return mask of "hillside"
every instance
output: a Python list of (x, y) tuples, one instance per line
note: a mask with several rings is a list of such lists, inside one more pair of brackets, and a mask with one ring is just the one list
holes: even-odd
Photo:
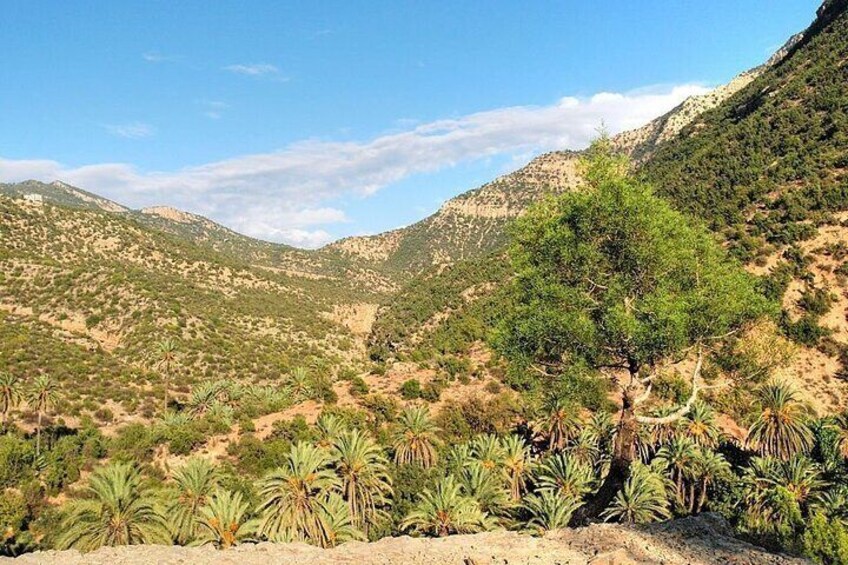
[(391, 538), (372, 543), (350, 542), (332, 549), (322, 549), (302, 544), (271, 544), (245, 545), (226, 551), (218, 551), (209, 547), (197, 548), (150, 546), (106, 548), (84, 555), (77, 552), (47, 552), (30, 554), (8, 562), (20, 565), (32, 564), (93, 565), (156, 563), (163, 565), (179, 563), (261, 565), (271, 562), (281, 564), (311, 563), (317, 565), (352, 563), (375, 565), (405, 564), (414, 565), (472, 564), (531, 565), (613, 565), (649, 564), (680, 565), (725, 565), (729, 563), (788, 565), (805, 563), (805, 561), (771, 553), (733, 538), (732, 533), (726, 522), (716, 515), (701, 516), (640, 528), (631, 528), (615, 525), (595, 525), (582, 529), (551, 532), (540, 538), (510, 532), (494, 532), (437, 539)]
[[(785, 310), (783, 329), (801, 347), (792, 365), (782, 375), (801, 384), (807, 399), (820, 411), (840, 410), (848, 401), (848, 388), (842, 378), (846, 370), (848, 339), (844, 320), (848, 305), (844, 243), (848, 238), (844, 212), (848, 207), (848, 142), (848, 82), (844, 81), (848, 56), (848, 16), (845, 1), (826, 2), (808, 30), (791, 38), (766, 64), (738, 75), (732, 82), (704, 96), (691, 98), (675, 109), (640, 129), (618, 135), (611, 140), (614, 147), (636, 159), (637, 170), (680, 209), (709, 223), (751, 271), (763, 276), (772, 296), (781, 299)], [(419, 276), (393, 297), (376, 323), (371, 339), (372, 351), (384, 356), (387, 343), (393, 353), (403, 356), (421, 349), (421, 343), (445, 352), (443, 335), (451, 335), (448, 350), (462, 350), (477, 333), (468, 329), (482, 326), (479, 311), (488, 310), (484, 297), (466, 308), (457, 308), (462, 293), (480, 283), (473, 275), (463, 285), (451, 271), (435, 267)], [(580, 184), (575, 167), (578, 156), (572, 153), (550, 153), (534, 160), (528, 167), (501, 179), (501, 192), (520, 186), (539, 169), (573, 172), (569, 175), (544, 177), (535, 194), (568, 190)], [(459, 270), (476, 272), (500, 272), (490, 259), (478, 258)], [(821, 306), (810, 304), (812, 296), (824, 296)], [(444, 294), (449, 287), (457, 290), (449, 299)], [(438, 326), (425, 322), (439, 316)], [(424, 222), (437, 223), (440, 213)], [(446, 316), (445, 303), (454, 305)]]
[[(177, 389), (183, 390), (203, 380), (224, 378), (257, 383), (272, 381), (296, 365), (330, 366), (345, 365), (360, 357), (351, 327), (356, 322), (340, 315), (342, 306), (379, 301), (380, 292), (369, 287), (386, 284), (378, 275), (342, 267), (343, 261), (331, 267), (311, 259), (301, 263), (297, 257), (272, 262), (270, 253), (255, 263), (256, 255), (245, 252), (240, 260), (231, 252), (214, 250), (228, 232), (204, 219), (195, 220), (204, 230), (203, 242), (162, 227), (162, 223), (137, 219), (147, 215), (89, 206), (72, 207), (41, 204), (0, 196), (0, 236), (5, 244), (0, 251), (0, 315), (2, 322), (0, 354), (7, 369), (27, 376), (47, 370), (69, 388), (67, 414), (92, 413), (105, 402), (116, 416), (135, 413), (152, 414), (152, 397), (160, 398), (161, 377), (153, 372), (153, 348), (162, 337), (177, 337), (182, 349), (175, 368)], [(182, 227), (185, 216), (163, 220)], [(272, 245), (256, 243), (257, 253)]]

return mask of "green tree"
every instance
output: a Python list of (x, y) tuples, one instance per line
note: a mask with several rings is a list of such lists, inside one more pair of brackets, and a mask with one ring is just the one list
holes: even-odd
[(150, 488), (146, 486), (137, 468), (130, 464), (116, 463), (99, 469), (94, 472), (84, 490), (89, 498), (72, 500), (66, 509), (57, 546), (61, 549), (74, 548), (83, 551), (91, 551), (103, 546), (111, 546), (156, 543), (167, 544), (170, 540), (165, 520), (154, 505), (155, 497)]
[(56, 383), (52, 378), (46, 375), (39, 375), (31, 386), (27, 395), (27, 401), (31, 408), (37, 411), (37, 416), (36, 455), (40, 455), (42, 426), (43, 417), (53, 406), (58, 398), (58, 392)]
[(340, 494), (348, 505), (354, 525), (367, 534), (370, 528), (385, 514), (381, 509), (387, 502), (392, 493), (392, 482), (388, 470), (388, 461), (381, 447), (368, 436), (356, 429), (339, 435), (331, 450), (336, 473), (340, 481)]
[(536, 470), (536, 482), (539, 490), (550, 490), (567, 497), (580, 499), (591, 490), (593, 478), (592, 469), (576, 460), (566, 453), (556, 453), (544, 459)]
[(176, 340), (171, 338), (165, 338), (158, 343), (156, 349), (156, 367), (162, 370), (163, 374), (163, 385), (164, 389), (163, 396), (163, 413), (168, 411), (172, 371), (172, 366), (176, 359), (178, 345)]
[(438, 482), (434, 489), (426, 489), (420, 495), (417, 503), (414, 508), (401, 523), (401, 530), (411, 530), (422, 534), (442, 537), (452, 534), (473, 533), (485, 530), (489, 524), (488, 518), (481, 510), (477, 502), (471, 498), (462, 494), (460, 486), (451, 475)]
[(637, 524), (650, 522), (671, 517), (668, 502), (665, 480), (659, 473), (644, 464), (637, 464), (621, 490), (617, 492), (613, 502), (601, 515), (606, 520), (616, 520), (629, 524)]
[(686, 480), (691, 474), (697, 454), (696, 444), (688, 437), (678, 436), (661, 448), (657, 454), (657, 459), (666, 465), (669, 475), (675, 486), (675, 495), (681, 507), (686, 507), (687, 497)]
[(525, 444), (522, 438), (516, 435), (508, 435), (502, 442), (504, 454), (503, 459), (503, 471), (508, 487), (511, 498), (513, 502), (519, 501), (526, 488), (526, 478), (530, 465), (531, 458), (530, 453), (530, 447)]
[(530, 518), (527, 523), (528, 529), (541, 534), (554, 529), (561, 529), (567, 527), (573, 513), (581, 505), (581, 498), (563, 495), (551, 490), (544, 490), (536, 494), (527, 495), (523, 502), (523, 507), (528, 513)]
[(258, 532), (273, 541), (307, 541), (321, 545), (327, 542), (322, 521), (322, 505), (330, 492), (339, 489), (340, 481), (330, 466), (332, 461), (328, 452), (304, 442), (298, 442), (291, 449), (282, 466), (268, 473), (260, 482), (259, 487), (261, 521)]
[(2, 421), (4, 430), (8, 427), (9, 415), (14, 408), (23, 400), (23, 396), (18, 378), (10, 373), (6, 372), (0, 372), (0, 411), (4, 417)]
[[(653, 193), (650, 188), (625, 174), (626, 164), (613, 156), (606, 138), (594, 143), (584, 164), (587, 187), (535, 205), (513, 225), (511, 255), (516, 275), (508, 291), (508, 306), (495, 337), (496, 347), (517, 366), (550, 380), (583, 366), (586, 373), (613, 380), (621, 390), (622, 403), (609, 472), (595, 496), (575, 516), (577, 522), (597, 515), (614, 499), (631, 472), (640, 425), (678, 420), (689, 412), (698, 394), (703, 344), (711, 344), (767, 310), (767, 302), (756, 290), (754, 279), (730, 257), (703, 226), (694, 224)], [(698, 352), (689, 400), (668, 415), (657, 419), (636, 413), (650, 392), (650, 383), (662, 365), (691, 350)]]
[(548, 397), (543, 408), (544, 414), (538, 425), (542, 434), (547, 440), (548, 450), (563, 450), (568, 442), (575, 436), (580, 428), (580, 421), (577, 415), (577, 407), (557, 397)]
[(720, 454), (706, 448), (700, 448), (697, 452), (693, 464), (693, 469), (689, 472), (692, 479), (689, 508), (690, 513), (700, 513), (707, 502), (709, 489), (717, 479), (730, 476), (732, 472), (729, 462)]
[(250, 506), (248, 502), (244, 501), (242, 493), (225, 490), (217, 490), (208, 497), (199, 511), (197, 518), (197, 533), (194, 544), (199, 545), (211, 544), (220, 549), (225, 549), (252, 539), (258, 525), (256, 521), (249, 519), (250, 513)]
[(172, 476), (174, 483), (170, 491), (168, 498), (167, 514), (174, 539), (179, 545), (184, 545), (192, 541), (198, 533), (201, 509), (209, 502), (209, 498), (219, 485), (219, 474), (217, 468), (208, 461), (200, 458), (192, 458), (186, 464), (175, 471)]
[(419, 406), (406, 409), (400, 415), (396, 428), (392, 444), (394, 451), (394, 459), (397, 464), (416, 464), (424, 468), (428, 468), (435, 464), (437, 460), (436, 445), (438, 441), (437, 434), (437, 427), (430, 418), (428, 409), (424, 406)]
[(787, 383), (776, 382), (767, 384), (758, 389), (757, 396), (761, 406), (761, 413), (749, 429), (747, 444), (763, 456), (771, 456), (786, 460), (798, 453), (810, 451), (813, 441), (813, 433), (809, 426), (809, 412), (806, 406), (799, 400), (797, 391)]

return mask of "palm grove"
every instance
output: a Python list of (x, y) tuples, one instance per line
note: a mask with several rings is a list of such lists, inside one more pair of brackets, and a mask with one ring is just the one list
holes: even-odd
[[(7, 374), (0, 377), (0, 401), (6, 433), (0, 440), (0, 524), (4, 554), (46, 547), (95, 549), (101, 546), (144, 543), (211, 544), (222, 549), (248, 540), (305, 541), (327, 547), (354, 539), (372, 539), (403, 533), (439, 536), (501, 528), (540, 532), (596, 520), (642, 523), (711, 510), (722, 513), (754, 541), (833, 563), (848, 560), (848, 486), (845, 482), (848, 422), (841, 418), (815, 419), (788, 384), (766, 378), (733, 379), (717, 368), (748, 332), (776, 314), (777, 308), (759, 293), (760, 281), (743, 270), (704, 227), (692, 223), (630, 175), (603, 138), (591, 147), (584, 165), (585, 189), (534, 205), (512, 228), (512, 280), (497, 298), (503, 312), (489, 339), (507, 367), (514, 393), (491, 400), (448, 405), (433, 415), (425, 403), (401, 408), (389, 398), (370, 398), (365, 410), (327, 408), (314, 426), (299, 420), (282, 423), (268, 442), (245, 433), (219, 465), (197, 457), (172, 470), (152, 462), (159, 443), (191, 453), (191, 437), (228, 430), (233, 419), (257, 404), (278, 405), (281, 397), (307, 397), (317, 380), (297, 370), (283, 391), (222, 382), (202, 384), (183, 405), (165, 388), (163, 414), (154, 426), (130, 425), (108, 440), (92, 426), (50, 431), (48, 445), (42, 445), (42, 416), (55, 406), (58, 392), (47, 377), (38, 377), (24, 395), (19, 381)], [(710, 403), (732, 390), (753, 390), (756, 404), (744, 442), (723, 435)], [(34, 434), (25, 433), (8, 416), (25, 403), (38, 416)], [(158, 347), (159, 368), (167, 384), (178, 343), (169, 341)], [(63, 488), (70, 495), (67, 503), (51, 506), (45, 499)]]

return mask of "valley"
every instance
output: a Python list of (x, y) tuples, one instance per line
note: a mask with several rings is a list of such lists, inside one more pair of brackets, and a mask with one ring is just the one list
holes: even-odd
[[(720, 551), (760, 563), (810, 559), (822, 564), (848, 560), (848, 34), (848, 1), (826, 0), (807, 30), (791, 37), (768, 61), (635, 130), (598, 138), (588, 149), (539, 154), (522, 167), (445, 202), (436, 213), (406, 227), (377, 235), (348, 237), (311, 251), (253, 239), (195, 214), (160, 205), (134, 210), (60, 180), (0, 184), (0, 490), (0, 556), (73, 548), (110, 561), (110, 545), (202, 545), (254, 554), (270, 543), (306, 542), (326, 549), (272, 548), (283, 559), (364, 556), (363, 540), (388, 551), (380, 563), (423, 555), (419, 540), (388, 537), (502, 536), (493, 542), (506, 557), (567, 549), (570, 563), (616, 549), (604, 538), (628, 540), (621, 563), (651, 562), (641, 544), (666, 543), (665, 522), (720, 537)], [(684, 545), (661, 546), (669, 563), (728, 561), (698, 554), (687, 536)], [(129, 533), (110, 530), (106, 518), (129, 506), (125, 520), (139, 524)], [(478, 559), (447, 539), (445, 560)], [(518, 530), (535, 549), (519, 549), (512, 533), (489, 530)], [(179, 559), (219, 559), (182, 547)], [(43, 562), (83, 559), (52, 552)]]

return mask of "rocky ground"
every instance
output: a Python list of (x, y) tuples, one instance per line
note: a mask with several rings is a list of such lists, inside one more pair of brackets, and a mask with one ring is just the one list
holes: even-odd
[(602, 524), (580, 529), (553, 532), (543, 537), (533, 537), (512, 532), (493, 532), (436, 539), (409, 538), (387, 538), (374, 543), (348, 543), (334, 549), (326, 550), (302, 544), (270, 544), (243, 545), (227, 551), (218, 551), (210, 547), (191, 548), (156, 546), (139, 546), (103, 549), (84, 555), (74, 551), (33, 553), (11, 560), (0, 560), (14, 565), (45, 564), (69, 565), (176, 564), (293, 565), (297, 564), (324, 565), (334, 564), (379, 565), (399, 564), (408, 565), (561, 564), (623, 565), (644, 564), (707, 564), (711, 565), (800, 564), (805, 561), (771, 553), (733, 538), (729, 525), (716, 515), (705, 515), (639, 528)]

